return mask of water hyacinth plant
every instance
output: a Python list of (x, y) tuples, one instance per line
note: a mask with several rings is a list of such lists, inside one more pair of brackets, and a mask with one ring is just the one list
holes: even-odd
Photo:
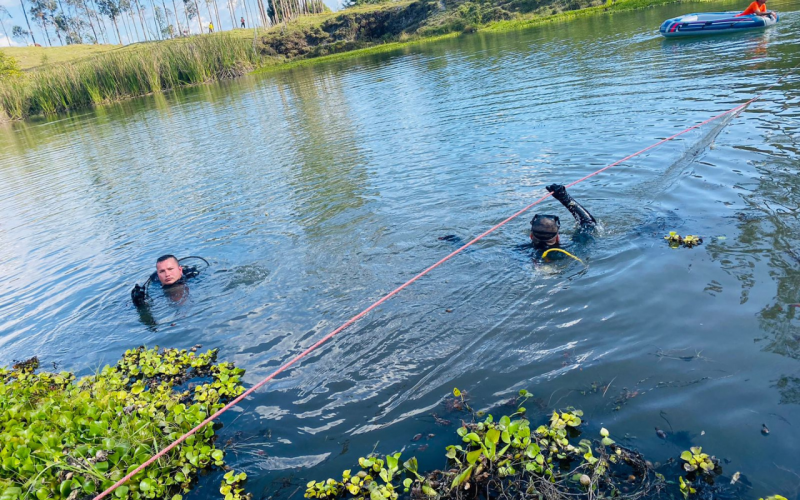
[(532, 428), (530, 423), (523, 415), (526, 409), (521, 408), (515, 413), (496, 420), (490, 414), (484, 420), (464, 424), (456, 431), (462, 443), (446, 447), (447, 469), (420, 474), (415, 457), (403, 462), (398, 452), (381, 458), (375, 456), (359, 458), (360, 472), (344, 471), (341, 480), (331, 478), (323, 481), (308, 482), (305, 497), (326, 499), (349, 498), (360, 500), (395, 500), (401, 492), (410, 494), (412, 498), (460, 499), (480, 495), (499, 495), (514, 498), (539, 498), (552, 500), (583, 495), (620, 496), (622, 489), (619, 471), (625, 470), (624, 477), (634, 476), (635, 482), (626, 482), (625, 487), (634, 491), (626, 498), (639, 498), (650, 493), (656, 493), (667, 483), (638, 453), (615, 444), (604, 428), (600, 440), (579, 439), (582, 411), (570, 408), (552, 414), (549, 424)]
[[(244, 371), (228, 363), (215, 363), (217, 350), (200, 353), (156, 348), (128, 350), (115, 366), (107, 366), (94, 375), (78, 379), (71, 373), (37, 372), (37, 363), (19, 364), (10, 369), (0, 368), (0, 495), (3, 500), (32, 499), (74, 499), (94, 495), (107, 488), (220, 408), (229, 400), (243, 392), (241, 377)], [(200, 469), (224, 465), (224, 452), (214, 446), (215, 432), (211, 422), (159, 460), (158, 465), (144, 469), (114, 492), (118, 499), (170, 498), (180, 500), (182, 492), (188, 492)], [(237, 475), (232, 484), (238, 485), (244, 478)], [(187, 383), (202, 378), (192, 389)]]
[[(491, 415), (476, 421), (483, 412), (471, 412), (473, 419), (469, 424), (463, 421), (457, 432), (460, 443), (446, 447), (447, 468), (420, 473), (416, 457), (402, 462), (401, 453), (358, 458), (359, 471), (344, 470), (341, 480), (332, 478), (307, 482), (305, 497), (314, 499), (395, 500), (407, 493), (413, 500), (463, 500), (471, 498), (507, 498), (547, 500), (614, 498), (632, 500), (658, 497), (662, 492), (673, 499), (679, 491), (686, 498), (716, 498), (729, 484), (714, 484), (714, 478), (722, 472), (716, 458), (703, 453), (701, 448), (693, 448), (681, 455), (689, 477), (684, 479), (677, 470), (670, 471), (670, 481), (639, 453), (616, 443), (607, 429), (602, 428), (597, 439), (581, 438), (582, 411), (572, 408), (553, 412), (548, 423), (534, 428), (524, 416), (525, 408), (519, 408), (514, 414), (496, 419)], [(532, 395), (523, 389), (517, 401), (528, 399)], [(779, 496), (771, 496), (766, 500), (786, 500)], [(453, 395), (458, 399), (464, 393), (456, 390)]]

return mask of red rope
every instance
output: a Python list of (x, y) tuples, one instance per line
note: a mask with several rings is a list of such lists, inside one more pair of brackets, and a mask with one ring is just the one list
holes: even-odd
[[(340, 332), (357, 321), (413, 283), (466, 249), (551, 196), (549, 192), (543, 196), (492, 227), (416, 275), (412, 278), (374, 303), (283, 365), (271, 374), (217, 411), (202, 422), (122, 478), (113, 485), (95, 497), (94, 500), (100, 500), (128, 481), (135, 475), (177, 446), (190, 436), (256, 391), (278, 375), (296, 363)], [(675, 134), (621, 159), (571, 183), (565, 187), (571, 187), (623, 162), (642, 154), (662, 144), (722, 117), (741, 110), (751, 103), (760, 98), (762, 94), (759, 95), (744, 103)]]

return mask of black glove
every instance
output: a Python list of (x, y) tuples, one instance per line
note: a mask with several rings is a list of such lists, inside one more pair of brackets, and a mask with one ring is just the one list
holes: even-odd
[(558, 184), (551, 184), (553, 185), (546, 186), (546, 190), (552, 194), (554, 198), (558, 200), (563, 202), (569, 199), (569, 195), (566, 190), (565, 186)]
[(137, 284), (136, 284), (131, 292), (131, 298), (134, 305), (138, 307), (139, 306), (145, 305), (146, 301), (146, 295), (145, 288)]

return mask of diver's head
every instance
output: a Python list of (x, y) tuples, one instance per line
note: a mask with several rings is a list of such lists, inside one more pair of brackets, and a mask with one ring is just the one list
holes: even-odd
[(536, 214), (531, 221), (531, 230), (530, 237), (533, 245), (538, 248), (550, 248), (559, 245), (559, 237), (558, 233), (560, 226), (560, 221), (558, 216)]
[(183, 269), (174, 255), (168, 254), (162, 256), (157, 259), (156, 267), (159, 280), (163, 286), (168, 286), (173, 284), (180, 280), (183, 276)]

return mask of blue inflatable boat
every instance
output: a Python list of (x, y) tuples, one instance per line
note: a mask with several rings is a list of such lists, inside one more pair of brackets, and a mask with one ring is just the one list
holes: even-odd
[(741, 11), (728, 12), (694, 13), (666, 20), (661, 26), (659, 30), (664, 37), (675, 37), (722, 34), (757, 29), (762, 29), (775, 24), (779, 20), (776, 12), (775, 17), (751, 15), (743, 16), (737, 16)]

